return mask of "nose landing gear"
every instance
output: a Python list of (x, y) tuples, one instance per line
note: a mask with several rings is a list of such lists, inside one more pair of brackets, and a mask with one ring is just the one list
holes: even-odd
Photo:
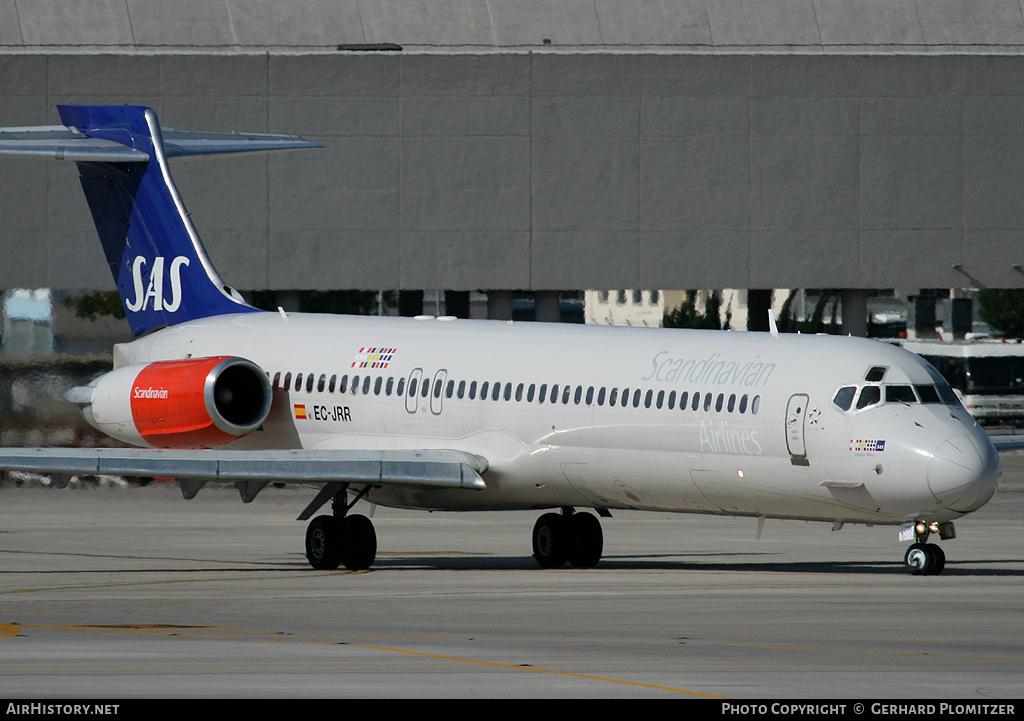
[(915, 543), (907, 549), (904, 560), (905, 568), (909, 573), (916, 575), (938, 575), (944, 569), (945, 561), (945, 554), (939, 545), (924, 543)]
[(916, 541), (907, 549), (904, 559), (904, 570), (914, 575), (938, 575), (943, 571), (946, 559), (942, 548), (937, 545), (926, 543), (930, 533), (937, 533), (941, 539), (955, 538), (955, 530), (952, 523), (938, 524), (928, 524), (919, 521), (914, 524), (906, 524), (901, 530), (901, 540), (908, 540), (912, 538)]

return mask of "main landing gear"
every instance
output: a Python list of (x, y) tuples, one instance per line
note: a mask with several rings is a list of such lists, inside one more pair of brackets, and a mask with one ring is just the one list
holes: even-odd
[(350, 504), (346, 504), (347, 490), (343, 490), (334, 496), (332, 503), (333, 515), (316, 516), (309, 524), (306, 535), (306, 556), (313, 568), (320, 570), (335, 570), (341, 565), (352, 571), (368, 569), (375, 560), (377, 545), (375, 530), (369, 518), (361, 515), (347, 515), (348, 510), (362, 497), (362, 493)]
[(560, 568), (567, 562), (578, 568), (587, 568), (596, 566), (601, 557), (603, 549), (603, 535), (600, 523), (596, 517), (589, 513), (583, 512), (575, 513), (572, 508), (563, 508), (561, 513), (546, 513), (537, 520), (533, 532), (533, 556), (543, 568)]
[(955, 533), (952, 529), (952, 524), (944, 524), (949, 528), (943, 529), (949, 535), (945, 535), (938, 530), (938, 525), (934, 530), (929, 526), (919, 521), (914, 528), (915, 542), (907, 549), (904, 559), (904, 567), (907, 572), (916, 575), (938, 575), (943, 571), (946, 561), (944, 552), (940, 546), (927, 543), (928, 536), (933, 532), (939, 533), (941, 538), (948, 538), (955, 537)]

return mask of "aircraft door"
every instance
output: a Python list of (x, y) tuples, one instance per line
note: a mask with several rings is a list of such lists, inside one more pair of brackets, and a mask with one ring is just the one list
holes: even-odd
[(805, 466), (809, 465), (806, 452), (805, 441), (805, 424), (809, 399), (808, 394), (794, 394), (789, 400), (786, 411), (786, 441), (792, 464)]
[(430, 394), (430, 404), (431, 412), (435, 415), (440, 415), (444, 397), (444, 387), (447, 374), (447, 369), (441, 369), (435, 375), (433, 385)]
[(423, 368), (416, 368), (410, 374), (406, 388), (406, 409), (408, 413), (415, 413), (417, 409), (420, 386), (423, 379)]

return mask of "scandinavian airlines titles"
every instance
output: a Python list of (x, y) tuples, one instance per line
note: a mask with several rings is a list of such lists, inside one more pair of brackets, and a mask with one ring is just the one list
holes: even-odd
[(653, 381), (669, 383), (686, 383), (741, 386), (754, 387), (766, 385), (777, 364), (757, 360), (743, 361), (720, 359), (720, 353), (715, 353), (702, 360), (678, 358), (671, 356), (668, 350), (657, 353), (651, 360), (651, 372), (642, 378), (643, 381)]

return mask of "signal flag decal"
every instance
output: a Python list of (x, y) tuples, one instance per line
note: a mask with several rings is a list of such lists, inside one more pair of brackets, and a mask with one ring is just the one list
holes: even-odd
[(307, 417), (306, 408), (304, 404), (294, 404), (295, 418), (298, 419), (306, 419)]
[(352, 368), (371, 368), (382, 369), (387, 368), (393, 356), (397, 352), (397, 348), (371, 347), (362, 347), (356, 355), (351, 365)]

